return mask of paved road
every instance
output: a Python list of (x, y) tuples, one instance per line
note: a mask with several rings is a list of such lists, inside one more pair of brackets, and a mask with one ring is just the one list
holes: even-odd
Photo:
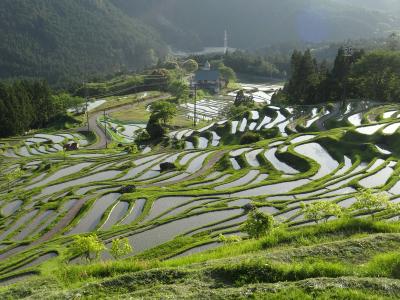
[(326, 122), (331, 119), (335, 118), (340, 115), (341, 107), (341, 103), (336, 103), (335, 102), (333, 111), (331, 112), (327, 115), (323, 116), (316, 121), (316, 125), (319, 131), (326, 131), (327, 129), (325, 125)]
[[(112, 140), (110, 136), (105, 134), (104, 127), (97, 124), (97, 119), (105, 113), (100, 111), (98, 112), (94, 112), (89, 115), (89, 124), (90, 130), (96, 134), (98, 138), (97, 142), (86, 149), (95, 150), (102, 149), (106, 148), (106, 143), (111, 143)], [(107, 114), (116, 112), (133, 108), (139, 104), (149, 104), (153, 102), (165, 99), (171, 97), (168, 95), (163, 95), (158, 97), (147, 99), (140, 102), (136, 102), (113, 108), (107, 109), (106, 112)], [(76, 131), (87, 131), (87, 127), (82, 127)]]

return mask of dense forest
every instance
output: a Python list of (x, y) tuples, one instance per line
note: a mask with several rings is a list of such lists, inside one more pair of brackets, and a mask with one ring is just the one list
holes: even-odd
[(69, 81), (80, 82), (89, 77), (121, 71), (141, 69), (146, 66), (154, 64), (168, 52), (164, 43), (156, 32), (141, 22), (127, 16), (108, 1), (87, 0), (83, 1), (69, 0), (37, 0), (33, 1), (17, 0), (1, 0), (0, 6), (0, 78), (25, 77), (40, 77), (45, 78), (54, 86), (68, 86)]
[(291, 60), (291, 71), (289, 80), (282, 91), (274, 97), (274, 101), (282, 103), (286, 102), (294, 104), (312, 104), (330, 101), (340, 101), (348, 98), (355, 99), (371, 99), (376, 101), (391, 102), (398, 102), (400, 99), (400, 91), (398, 87), (400, 86), (400, 51), (380, 50), (367, 53), (363, 50), (358, 50), (351, 53), (346, 53), (345, 49), (340, 48), (336, 57), (333, 68), (328, 68), (325, 62), (318, 63), (312, 55), (310, 49), (304, 52), (294, 51)]
[[(377, 5), (354, 3), (350, 5), (339, 0), (252, 0), (250, 5), (244, 0), (144, 0), (84, 0), (37, 0), (33, 1), (17, 0), (2, 0), (0, 4), (0, 78), (31, 77), (46, 78), (53, 87), (69, 87), (71, 83), (75, 83), (119, 72), (136, 71), (156, 64), (164, 59), (168, 53), (168, 45), (174, 49), (199, 50), (206, 46), (222, 46), (224, 30), (228, 31), (230, 47), (252, 51), (264, 47), (279, 50), (275, 45), (298, 45), (290, 49), (303, 49), (311, 44), (324, 50), (328, 41), (342, 41), (349, 38), (373, 38), (386, 36), (395, 29), (400, 27), (400, 19), (388, 10), (372, 11)], [(284, 53), (287, 47), (275, 53), (266, 52), (255, 60), (246, 72), (254, 72), (258, 75), (267, 73), (271, 76), (281, 76), (287, 68), (290, 54)], [(252, 65), (258, 63), (257, 59), (262, 59), (262, 66)], [(233, 67), (234, 62), (225, 62)], [(236, 56), (235, 62), (241, 58)]]
[(6, 137), (24, 133), (32, 128), (41, 128), (46, 126), (55, 121), (59, 122), (64, 118), (66, 110), (75, 100), (80, 100), (65, 94), (54, 95), (48, 85), (45, 81), (16, 80), (12, 82), (0, 82), (0, 137)]

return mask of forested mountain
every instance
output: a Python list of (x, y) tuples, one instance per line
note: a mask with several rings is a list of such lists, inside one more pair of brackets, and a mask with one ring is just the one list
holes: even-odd
[(167, 53), (167, 44), (178, 50), (199, 50), (207, 46), (223, 46), (224, 29), (228, 29), (230, 46), (243, 49), (255, 49), (282, 43), (302, 44), (306, 43), (342, 41), (348, 38), (365, 38), (385, 36), (400, 26), (400, 17), (395, 17), (392, 11), (388, 11), (393, 1), (383, 0), (380, 12), (373, 10), (380, 6), (371, 1), (312, 0), (155, 0), (1, 0), (0, 4), (0, 78), (25, 77), (43, 77), (49, 80), (52, 85), (67, 86), (69, 81), (79, 82), (85, 79), (126, 70), (137, 70), (155, 63)]
[(83, 80), (85, 74), (95, 75), (114, 72), (125, 69), (137, 69), (154, 62), (157, 56), (161, 56), (165, 54), (166, 47), (156, 32), (140, 22), (125, 15), (108, 1), (92, 0), (1, 0), (0, 5), (0, 78), (7, 78), (15, 76), (40, 76), (50, 80), (52, 84), (63, 85), (70, 80)]
[[(213, 0), (112, 0), (115, 5), (121, 8), (132, 16), (140, 19), (156, 28), (173, 47), (183, 49), (223, 45), (223, 36), (225, 28), (229, 31), (230, 46), (238, 48), (257, 48), (280, 42), (313, 42), (343, 40), (349, 38), (374, 37), (388, 34), (392, 30), (399, 27), (399, 19), (392, 17), (386, 12), (369, 10), (377, 5), (361, 5), (365, 1), (315, 0)], [(378, 4), (382, 1), (374, 1)]]

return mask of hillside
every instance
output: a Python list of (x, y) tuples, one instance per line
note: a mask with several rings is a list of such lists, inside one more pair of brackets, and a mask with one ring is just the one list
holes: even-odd
[(387, 12), (378, 12), (370, 9), (375, 6), (361, 5), (361, 2), (354, 2), (353, 7), (347, 3), (334, 0), (286, 0), (282, 1), (266, 0), (252, 0), (249, 6), (249, 1), (239, 0), (222, 0), (217, 2), (212, 0), (197, 1), (193, 0), (155, 0), (147, 1), (112, 0), (116, 5), (132, 16), (141, 19), (161, 32), (166, 41), (174, 47), (180, 49), (195, 49), (207, 46), (222, 46), (224, 29), (228, 29), (230, 38), (230, 46), (238, 48), (256, 48), (280, 42), (297, 41), (313, 42), (342, 40), (350, 38), (365, 38), (386, 35), (394, 28), (399, 28), (399, 19), (389, 17)]
[[(179, 117), (188, 120), (187, 125), (174, 126), (163, 138), (162, 143), (139, 144), (145, 149), (135, 151), (132, 142), (148, 120), (147, 106), (169, 95), (145, 92), (121, 97), (110, 97), (91, 103), (90, 127), (97, 135), (89, 134), (80, 128), (66, 130), (48, 129), (0, 140), (0, 160), (3, 171), (0, 176), (0, 298), (5, 299), (182, 299), (366, 299), (398, 299), (400, 295), (399, 256), (400, 242), (400, 196), (399, 165), (400, 105), (366, 101), (300, 106), (269, 105), (272, 94), (283, 86), (264, 84), (241, 84), (248, 94), (253, 95), (257, 105), (227, 119), (223, 114), (233, 101), (235, 92), (197, 100), (197, 115), (203, 122), (196, 128), (189, 127), (194, 105), (189, 100), (179, 105)], [(246, 227), (256, 213), (261, 213), (272, 222), (257, 235)], [(90, 239), (101, 246), (81, 251), (81, 239)], [(129, 250), (118, 255), (112, 250), (116, 241), (123, 241)], [(63, 145), (68, 142), (80, 144), (81, 150), (62, 152)], [(102, 111), (105, 107), (110, 114), (104, 119)], [(101, 134), (105, 125), (109, 138)]]
[(0, 38), (2, 42), (0, 46), (0, 78), (6, 78), (16, 76), (30, 77), (35, 76), (45, 77), (55, 84), (63, 86), (67, 81), (80, 81), (85, 77), (93, 77), (99, 74), (107, 74), (119, 71), (141, 68), (154, 62), (157, 56), (165, 55), (165, 47), (158, 34), (142, 23), (126, 16), (107, 1), (37, 0), (33, 1), (15, 0), (5, 0), (0, 2)]

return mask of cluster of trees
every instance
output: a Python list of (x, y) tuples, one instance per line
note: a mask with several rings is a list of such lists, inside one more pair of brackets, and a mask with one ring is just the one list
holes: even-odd
[(400, 98), (400, 89), (397, 88), (400, 84), (400, 52), (396, 51), (384, 50), (375, 51), (368, 53), (362, 50), (357, 50), (352, 53), (346, 53), (345, 49), (340, 48), (338, 52), (332, 68), (328, 67), (326, 62), (318, 63), (309, 50), (302, 53), (298, 51), (294, 52), (291, 59), (291, 68), (290, 79), (282, 91), (275, 96), (273, 100), (279, 102), (287, 102), (295, 104), (312, 104), (330, 101), (335, 101), (344, 100), (348, 98), (355, 99), (369, 99), (387, 102), (397, 102)]
[(108, 250), (111, 255), (116, 259), (122, 258), (128, 255), (133, 252), (133, 248), (130, 244), (128, 238), (117, 238), (112, 240), (111, 248), (107, 249), (101, 239), (95, 234), (90, 235), (86, 236), (81, 235), (75, 236), (73, 241), (70, 247), (70, 251), (72, 255), (83, 258), (87, 261), (91, 261), (99, 259), (100, 255), (103, 251)]
[(35, 81), (20, 80), (12, 82), (0, 82), (0, 137), (5, 137), (24, 133), (30, 129), (37, 128), (41, 128), (47, 125), (65, 113), (66, 109), (76, 104), (80, 100), (67, 94), (54, 95), (48, 85), (45, 81)]
[(238, 73), (247, 74), (255, 76), (270, 77), (279, 78), (283, 78), (287, 75), (285, 69), (278, 69), (278, 67), (272, 63), (270, 59), (264, 56), (254, 54), (248, 51), (247, 52), (241, 51), (235, 51), (224, 56), (223, 60), (225, 65), (231, 68)]
[[(306, 204), (302, 203), (301, 213), (303, 214), (305, 220), (314, 222), (318, 224), (323, 219), (326, 223), (331, 217), (335, 217), (339, 218), (345, 215), (349, 216), (349, 213), (355, 211), (370, 215), (372, 219), (375, 219), (375, 213), (385, 210), (389, 212), (398, 213), (400, 210), (400, 205), (398, 204), (391, 203), (387, 195), (382, 193), (376, 193), (370, 189), (361, 190), (356, 197), (356, 201), (350, 208), (346, 209), (343, 208), (337, 204), (329, 201), (318, 201)], [(242, 228), (243, 232), (246, 232), (250, 238), (255, 238), (257, 239), (268, 234), (274, 229), (275, 223), (273, 216), (263, 213), (252, 207), (248, 215), (247, 221), (243, 224)], [(226, 243), (232, 243), (241, 241), (240, 237), (234, 236), (227, 237), (220, 234), (219, 241)]]
[(307, 204), (302, 203), (302, 211), (305, 219), (317, 223), (318, 223), (324, 219), (326, 223), (330, 217), (341, 217), (353, 211), (358, 211), (370, 215), (375, 220), (375, 214), (380, 211), (385, 210), (389, 212), (397, 212), (400, 210), (400, 206), (389, 201), (389, 197), (383, 193), (375, 193), (370, 189), (365, 190), (361, 190), (356, 197), (356, 202), (347, 209), (345, 209), (335, 203), (327, 201), (318, 201)]
[(159, 101), (151, 104), (150, 109), (151, 115), (147, 125), (146, 130), (148, 134), (149, 139), (156, 140), (162, 138), (166, 131), (166, 127), (173, 118), (177, 114), (177, 110), (176, 105), (168, 101)]

